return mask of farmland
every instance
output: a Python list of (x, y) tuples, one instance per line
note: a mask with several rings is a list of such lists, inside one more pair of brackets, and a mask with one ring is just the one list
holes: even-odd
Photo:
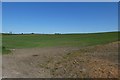
[(83, 34), (57, 34), (59, 35), (55, 34), (57, 35), (51, 34), (46, 35), (44, 34), (39, 35), (37, 34), (21, 35), (5, 35), (1, 36), (3, 37), (3, 46), (4, 46), (11, 49), (12, 48), (28, 48), (43, 47), (48, 47), (63, 46), (71, 46), (76, 47), (74, 46), (78, 47), (89, 46), (100, 44), (111, 43), (109, 42), (117, 41), (118, 39), (118, 33), (116, 32), (110, 32), (106, 33), (99, 33)]
[(0, 54), (2, 54), (2, 35), (0, 33)]
[[(2, 38), (2, 42), (5, 49), (3, 49), (3, 60), (3, 77), (6, 78), (57, 78), (117, 78), (118, 76), (118, 44), (120, 43), (118, 37), (118, 32), (107, 32), (103, 33), (99, 33), (79, 34), (3, 34)], [(5, 54), (6, 52), (11, 54)]]

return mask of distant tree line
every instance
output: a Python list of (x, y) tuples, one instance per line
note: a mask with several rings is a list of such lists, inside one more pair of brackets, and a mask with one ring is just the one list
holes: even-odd
[(62, 33), (55, 33), (55, 35), (60, 35)]
[[(7, 33), (0, 33), (6, 35), (12, 35), (10, 34), (15, 35), (19, 35), (32, 34), (44, 34), (42, 33), (16, 33), (11, 32)], [(53, 33), (56, 35), (60, 35), (62, 33)]]

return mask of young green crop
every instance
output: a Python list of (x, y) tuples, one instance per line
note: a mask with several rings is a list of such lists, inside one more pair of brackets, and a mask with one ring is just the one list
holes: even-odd
[(83, 34), (57, 34), (59, 35), (55, 34), (57, 35), (53, 34), (32, 34), (24, 35), (26, 34), (20, 35), (3, 35), (2, 37), (3, 41), (2, 42), (5, 47), (10, 49), (13, 48), (27, 48), (42, 47), (48, 47), (63, 46), (79, 47), (88, 46), (100, 44), (103, 44), (115, 41), (119, 40), (118, 39), (118, 32), (108, 32), (106, 33), (99, 33)]

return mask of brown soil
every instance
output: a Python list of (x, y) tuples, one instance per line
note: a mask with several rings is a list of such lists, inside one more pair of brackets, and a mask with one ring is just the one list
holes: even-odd
[(54, 67), (50, 68), (52, 69), (51, 72), (53, 73), (53, 77), (61, 78), (65, 77), (70, 78), (116, 78), (120, 77), (118, 75), (118, 43), (120, 43), (120, 42), (115, 42), (108, 44), (104, 45), (100, 45), (91, 47), (84, 48), (74, 52), (70, 53), (65, 56), (64, 56), (62, 60), (54, 63)]
[(3, 66), (3, 78), (50, 78), (54, 77), (61, 78), (100, 78), (117, 78), (118, 76), (118, 43), (120, 42), (115, 42), (108, 44), (104, 45), (100, 45), (91, 47), (83, 48), (63, 47), (58, 47), (44, 48), (40, 48), (22, 49), (13, 49), (11, 54), (5, 55), (4, 54), (2, 58)]
[(50, 70), (45, 68), (45, 64), (46, 64), (53, 59), (56, 59), (57, 60), (61, 58), (66, 53), (76, 50), (80, 49), (79, 48), (65, 47), (53, 47), (49, 48), (39, 48), (23, 49), (12, 49), (12, 53), (7, 55), (3, 55), (2, 58), (3, 67), (2, 70), (2, 77), (5, 78), (51, 78), (52, 76), (50, 72)]

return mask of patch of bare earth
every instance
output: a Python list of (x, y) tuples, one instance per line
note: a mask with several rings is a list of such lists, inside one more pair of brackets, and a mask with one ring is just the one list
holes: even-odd
[(5, 78), (51, 78), (52, 76), (50, 72), (50, 69), (47, 69), (46, 64), (50, 62), (50, 61), (54, 59), (54, 60), (58, 60), (58, 59), (60, 60), (62, 56), (69, 52), (76, 50), (78, 50), (78, 48), (66, 47), (68, 48), (64, 47), (52, 47), (50, 48), (39, 48), (23, 49), (12, 49), (12, 53), (7, 55), (3, 55), (2, 58), (2, 77)]
[(42, 48), (23, 49), (16, 49), (12, 51), (12, 54), (7, 55), (3, 55), (3, 77), (6, 78), (118, 78), (118, 43), (120, 43), (120, 42), (115, 42), (104, 45), (100, 45), (82, 48), (68, 47), (60, 47)]
[(60, 60), (62, 61), (60, 61), (49, 63), (51, 65), (55, 65), (51, 67), (51, 72), (53, 76), (53, 77), (60, 78), (118, 78), (118, 45), (120, 42), (115, 42), (108, 44), (104, 45), (100, 45), (91, 47), (84, 48), (74, 52), (70, 53), (69, 53)]

